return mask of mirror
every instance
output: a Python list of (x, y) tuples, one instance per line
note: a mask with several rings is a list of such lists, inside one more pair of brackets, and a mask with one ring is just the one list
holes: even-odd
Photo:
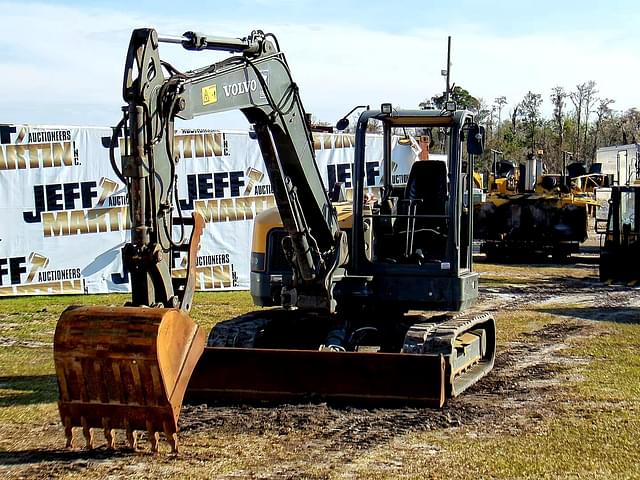
[(467, 150), (469, 154), (474, 155), (480, 155), (484, 152), (485, 134), (485, 128), (475, 123), (469, 125), (467, 136)]
[(345, 118), (341, 118), (336, 124), (336, 130), (341, 131), (347, 128), (349, 124), (349, 122), (348, 118), (344, 117)]

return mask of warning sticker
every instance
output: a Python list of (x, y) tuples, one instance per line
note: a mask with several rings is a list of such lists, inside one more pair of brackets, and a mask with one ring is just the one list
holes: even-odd
[(216, 83), (212, 85), (203, 87), (201, 91), (202, 95), (202, 104), (203, 106), (215, 103), (217, 102), (217, 88)]

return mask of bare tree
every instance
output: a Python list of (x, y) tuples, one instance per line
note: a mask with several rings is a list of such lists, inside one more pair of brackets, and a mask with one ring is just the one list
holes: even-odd
[(522, 105), (518, 104), (516, 105), (515, 105), (512, 112), (511, 113), (511, 118), (512, 130), (514, 134), (517, 132), (517, 123), (518, 115), (520, 114), (521, 106)]
[(582, 115), (582, 111), (584, 100), (584, 92), (586, 88), (586, 84), (581, 84), (576, 86), (576, 91), (570, 92), (569, 97), (574, 106), (577, 126), (576, 132), (574, 140), (573, 149), (576, 155), (578, 154), (580, 139), (581, 125)]
[(492, 130), (492, 111), (488, 104), (484, 100), (484, 99), (478, 96), (478, 106), (476, 114), (476, 121), (479, 123), (484, 124), (488, 126), (490, 131)]
[(553, 125), (556, 132), (558, 140), (557, 143), (558, 152), (562, 152), (564, 141), (564, 113), (565, 101), (567, 94), (562, 86), (557, 86), (552, 89), (552, 93), (550, 99), (554, 107), (553, 114)]
[[(580, 143), (583, 125), (588, 123), (589, 104), (593, 105), (593, 97), (595, 93), (595, 81), (590, 81), (576, 86), (576, 90), (569, 93), (569, 97), (573, 104), (575, 109), (576, 119), (577, 124), (574, 145), (573, 149), (576, 155), (579, 155), (581, 145)], [(586, 109), (587, 117), (584, 122), (582, 120)]]
[(622, 114), (621, 128), (622, 132), (623, 144), (636, 143), (640, 140), (640, 111), (635, 108), (631, 108)]
[(587, 84), (587, 88), (585, 92), (584, 121), (583, 151), (585, 160), (587, 155), (587, 137), (588, 131), (589, 121), (591, 110), (597, 100), (596, 95), (598, 91), (595, 89), (596, 81), (588, 81)]
[(501, 114), (503, 107), (507, 104), (507, 100), (505, 96), (500, 96), (494, 99), (494, 101), (497, 108), (498, 113), (497, 130), (498, 135), (499, 133), (501, 122)]
[(595, 158), (596, 151), (598, 146), (598, 139), (602, 126), (602, 122), (612, 117), (613, 112), (610, 105), (616, 101), (608, 98), (602, 98), (604, 99), (599, 99), (599, 103), (596, 112), (596, 120), (594, 125), (593, 142), (591, 153), (591, 157)]

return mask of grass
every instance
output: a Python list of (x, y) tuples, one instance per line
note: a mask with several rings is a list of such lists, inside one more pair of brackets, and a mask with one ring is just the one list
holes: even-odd
[(528, 310), (516, 310), (512, 311), (505, 311), (495, 314), (497, 343), (498, 347), (507, 347), (509, 343), (520, 339), (523, 333), (531, 333), (557, 321), (557, 317), (552, 315)]
[[(572, 304), (531, 306), (517, 311), (500, 311), (496, 314), (499, 349), (505, 350), (514, 342), (531, 342), (530, 334), (551, 324), (568, 321), (589, 325), (590, 336), (572, 338), (560, 355), (585, 360), (564, 365), (558, 370), (566, 380), (543, 405), (505, 408), (492, 406), (492, 397), (484, 399), (495, 416), (457, 427), (427, 431), (412, 430), (370, 447), (336, 446), (331, 436), (308, 438), (303, 428), (284, 433), (255, 431), (233, 432), (217, 429), (196, 432), (184, 438), (183, 447), (187, 453), (175, 458), (164, 455), (155, 458), (142, 453), (71, 468), (70, 463), (56, 471), (67, 478), (135, 476), (176, 478), (193, 477), (202, 478), (225, 474), (240, 478), (469, 478), (640, 478), (640, 352), (640, 322), (622, 323), (588, 320), (589, 315), (572, 314), (571, 318), (553, 312), (560, 305), (572, 311), (594, 307), (578, 303)], [(23, 342), (12, 346), (0, 346), (0, 452), (62, 444), (56, 409), (57, 391), (53, 374), (51, 338), (58, 315), (71, 304), (120, 305), (127, 299), (127, 294), (65, 297), (36, 297), (0, 299), (0, 339)], [(253, 309), (248, 292), (196, 293), (192, 317), (207, 331), (217, 322)], [(591, 268), (528, 267), (481, 264), (482, 280), (506, 286), (509, 278), (518, 283), (550, 282), (553, 277), (567, 276), (587, 280), (594, 275)], [(35, 431), (47, 431), (52, 438), (25, 437), (12, 439), (8, 436)], [(496, 397), (496, 402), (508, 402), (513, 399)]]
[(564, 267), (551, 265), (496, 264), (482, 263), (478, 262), (474, 264), (474, 269), (480, 273), (481, 285), (487, 287), (510, 286), (516, 284), (520, 284), (530, 286), (538, 284), (543, 284), (547, 285), (552, 284), (558, 279), (563, 279), (572, 278), (578, 280), (597, 280), (598, 274), (598, 265), (571, 265)]
[(573, 347), (570, 353), (574, 355), (589, 357), (591, 361), (588, 367), (581, 372), (584, 377), (584, 381), (577, 385), (577, 391), (581, 397), (590, 400), (624, 404), (628, 402), (635, 403), (636, 411), (640, 418), (640, 356), (640, 323), (633, 324), (606, 323), (607, 331), (589, 340)]
[(208, 332), (214, 325), (220, 321), (231, 318), (255, 309), (249, 292), (219, 292), (213, 293), (197, 292), (195, 296), (191, 313), (192, 318), (203, 328)]
[[(440, 433), (409, 434), (395, 443), (382, 460), (399, 462), (409, 467), (403, 470), (403, 475), (411, 476), (423, 472), (437, 472), (436, 478), (452, 477), (461, 479), (492, 478), (636, 478), (640, 473), (640, 456), (636, 434), (640, 423), (637, 412), (615, 411), (596, 413), (588, 418), (571, 415), (550, 420), (545, 429), (539, 432), (489, 433), (470, 436), (463, 431)], [(415, 454), (418, 445), (430, 445), (437, 454), (428, 456)], [(379, 457), (381, 452), (375, 452), (373, 457)], [(363, 473), (369, 468), (364, 466)]]
[[(443, 431), (407, 434), (382, 450), (369, 453), (357, 471), (364, 477), (372, 467), (371, 461), (403, 464), (402, 470), (379, 478), (412, 478), (425, 472), (434, 472), (433, 478), (572, 478), (640, 478), (640, 443), (637, 434), (640, 429), (640, 325), (598, 321), (595, 325), (597, 335), (573, 339), (562, 355), (591, 360), (571, 367), (569, 373), (577, 379), (565, 384), (551, 405), (545, 406), (538, 425), (530, 418), (520, 419), (521, 426), (508, 430), (465, 427)], [(539, 329), (546, 324), (557, 322), (558, 318), (546, 313), (533, 310), (521, 312), (505, 312), (497, 315), (498, 329), (503, 341), (521, 339), (521, 334)], [(430, 453), (426, 455), (424, 445)], [(526, 416), (532, 412), (522, 412)]]

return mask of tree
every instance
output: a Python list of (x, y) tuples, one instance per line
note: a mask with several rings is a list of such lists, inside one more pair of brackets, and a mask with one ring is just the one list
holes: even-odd
[(640, 142), (640, 112), (637, 108), (632, 108), (626, 111), (625, 111), (621, 118), (621, 122), (620, 126), (623, 144), (636, 143)]
[(542, 104), (542, 95), (529, 91), (522, 100), (520, 104), (525, 121), (529, 129), (529, 134), (531, 153), (535, 153), (535, 132), (536, 128), (540, 122), (540, 108)]
[[(480, 107), (480, 102), (477, 98), (473, 96), (465, 89), (459, 86), (454, 86), (451, 91), (450, 100), (455, 101), (458, 109), (467, 109), (477, 113)], [(439, 109), (444, 109), (446, 98), (446, 92), (443, 92), (442, 95), (432, 97), (431, 100), (434, 106)]]
[[(557, 136), (557, 151), (560, 156), (563, 150), (564, 142), (564, 116), (565, 98), (568, 96), (563, 87), (557, 86), (552, 89), (550, 99), (554, 107), (553, 114), (553, 124), (555, 132)], [(559, 157), (557, 159), (559, 162)]]
[(491, 130), (492, 126), (492, 111), (491, 109), (482, 98), (477, 98), (478, 106), (476, 110), (476, 121), (481, 124), (487, 125)]
[[(555, 86), (549, 93), (548, 97), (553, 107), (553, 113), (546, 119), (541, 113), (543, 96), (531, 91), (505, 115), (505, 121), (502, 126), (502, 112), (507, 104), (506, 96), (496, 97), (490, 106), (480, 99), (472, 96), (463, 88), (455, 88), (452, 98), (458, 102), (458, 107), (467, 108), (475, 111), (478, 121), (484, 121), (489, 130), (485, 152), (493, 149), (503, 151), (505, 160), (522, 161), (530, 151), (541, 147), (545, 153), (545, 163), (551, 172), (559, 172), (563, 150), (573, 150), (575, 158), (588, 162), (594, 159), (596, 151), (599, 147), (625, 143), (640, 142), (640, 109), (633, 108), (623, 112), (612, 110), (613, 99), (597, 97), (596, 84), (592, 80), (576, 85), (576, 90), (569, 92), (564, 86)], [(435, 108), (443, 108), (445, 94), (431, 98)], [(430, 102), (427, 98), (422, 104), (426, 105)], [(436, 132), (434, 138), (439, 139)], [(495, 121), (497, 116), (497, 129)], [(489, 161), (488, 157), (482, 159)]]
[(497, 134), (499, 135), (500, 128), (501, 124), (501, 114), (503, 107), (507, 104), (507, 100), (505, 96), (496, 97), (494, 101), (498, 112), (498, 119)]
[(511, 113), (511, 125), (513, 133), (516, 133), (517, 129), (517, 120), (520, 113), (521, 108), (521, 104), (516, 104), (518, 105), (515, 105), (512, 112)]
[[(577, 123), (573, 150), (575, 155), (580, 157), (580, 143), (582, 131), (582, 127), (588, 124), (590, 107), (593, 105), (594, 97), (596, 92), (595, 87), (596, 83), (592, 80), (576, 86), (576, 90), (570, 93), (569, 97), (573, 104), (575, 109), (576, 123)], [(586, 111), (586, 117), (583, 123), (583, 116)]]
[(595, 88), (595, 82), (591, 80), (588, 84), (587, 90), (585, 93), (585, 115), (584, 126), (583, 149), (583, 157), (581, 157), (586, 159), (587, 153), (587, 139), (589, 120), (591, 110), (597, 100), (595, 96), (598, 91)]
[(615, 101), (608, 98), (603, 99), (599, 99), (598, 107), (596, 113), (596, 120), (594, 126), (593, 138), (593, 142), (591, 152), (591, 158), (595, 158), (598, 142), (598, 138), (602, 127), (603, 121), (611, 117), (613, 112), (610, 106)]

